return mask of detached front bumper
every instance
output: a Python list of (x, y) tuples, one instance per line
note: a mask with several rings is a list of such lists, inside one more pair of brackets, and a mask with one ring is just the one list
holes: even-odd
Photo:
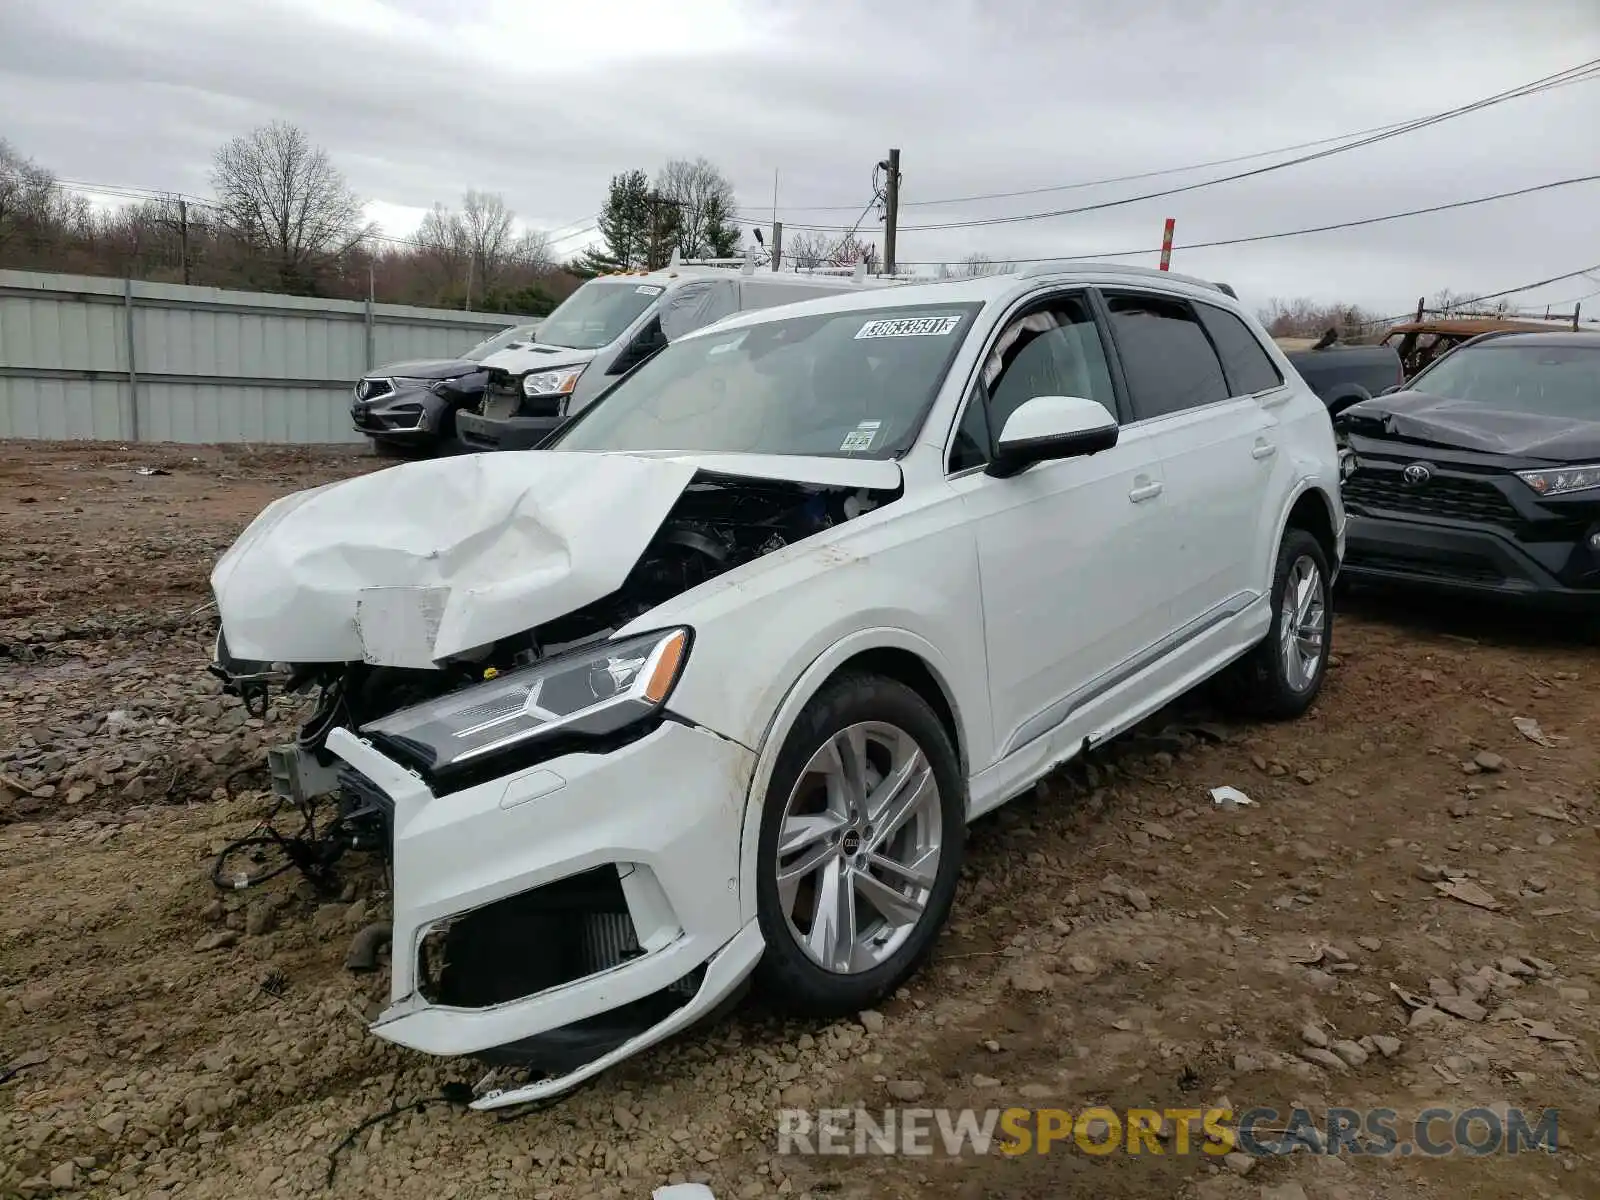
[(564, 422), (560, 416), (515, 416), (504, 418), (486, 417), (476, 413), (463, 411), (457, 414), (457, 434), (461, 441), (470, 448), (489, 451), (534, 449)]
[(434, 796), (420, 778), (345, 729), (332, 731), (326, 746), (392, 803), (393, 871), (391, 1002), (371, 1026), (374, 1034), (437, 1056), (476, 1055), (543, 1067), (556, 1076), (518, 1091), (484, 1096), (477, 1107), (495, 1107), (557, 1094), (699, 1019), (725, 999), (752, 970), (762, 951), (760, 934), (741, 922), (738, 875), (744, 804), (755, 756), (743, 746), (699, 728), (669, 720), (639, 740), (607, 754), (572, 754), (448, 795)]

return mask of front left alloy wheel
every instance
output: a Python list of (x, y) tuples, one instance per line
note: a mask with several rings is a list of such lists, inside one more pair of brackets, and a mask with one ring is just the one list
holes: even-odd
[(873, 1006), (913, 972), (928, 955), (948, 915), (959, 873), (965, 836), (964, 781), (951, 739), (933, 709), (912, 689), (894, 679), (851, 674), (833, 681), (806, 706), (782, 748), (765, 799), (758, 848), (758, 915), (766, 948), (757, 974), (764, 990), (779, 1007), (812, 1016), (841, 1016)]

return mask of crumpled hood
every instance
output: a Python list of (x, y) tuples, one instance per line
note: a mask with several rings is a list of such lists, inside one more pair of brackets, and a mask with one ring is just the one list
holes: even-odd
[(619, 588), (696, 472), (887, 490), (901, 486), (899, 464), (886, 461), (729, 454), (661, 455), (527, 451), (460, 456), (406, 464), (283, 497), (267, 507), (217, 562), (211, 581), (231, 654), (248, 660), (301, 663), (363, 662), (420, 669), (540, 625), (608, 595)]
[(1558, 461), (1600, 458), (1600, 421), (1540, 415), (1498, 409), (1486, 404), (1449, 399), (1417, 391), (1404, 391), (1363, 401), (1345, 410), (1340, 419), (1352, 432), (1371, 437), (1388, 437), (1443, 447)]
[(451, 378), (483, 370), (479, 363), (471, 360), (415, 360), (384, 365), (366, 373), (363, 378), (410, 378), (434, 380)]

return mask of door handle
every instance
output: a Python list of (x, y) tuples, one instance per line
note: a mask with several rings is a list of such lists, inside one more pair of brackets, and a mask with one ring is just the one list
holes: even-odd
[(1129, 498), (1133, 503), (1139, 503), (1155, 497), (1161, 493), (1163, 486), (1161, 482), (1157, 481), (1137, 486), (1130, 491)]
[(1258, 439), (1252, 450), (1252, 457), (1257, 460), (1266, 459), (1275, 453), (1276, 445), (1263, 439)]

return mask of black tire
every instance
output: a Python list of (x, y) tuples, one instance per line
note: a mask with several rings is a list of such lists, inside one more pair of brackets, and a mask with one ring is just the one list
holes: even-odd
[[(915, 691), (899, 681), (875, 675), (847, 674), (830, 681), (804, 708), (781, 749), (765, 796), (758, 842), (757, 888), (758, 918), (766, 947), (756, 972), (756, 983), (771, 1005), (797, 1015), (830, 1018), (848, 1015), (879, 1003), (922, 964), (930, 953), (947, 919), (961, 870), (966, 833), (964, 777), (948, 731), (928, 703)], [(912, 737), (925, 757), (939, 791), (940, 847), (938, 865), (924, 910), (901, 946), (880, 964), (850, 975), (827, 970), (798, 945), (779, 900), (777, 847), (785, 806), (813, 754), (839, 732), (861, 722), (881, 722), (897, 727)]]
[[(1253, 650), (1230, 668), (1222, 692), (1233, 708), (1244, 715), (1270, 720), (1291, 720), (1305, 713), (1317, 698), (1325, 678), (1331, 646), (1334, 610), (1327, 555), (1319, 541), (1306, 530), (1292, 527), (1285, 531), (1275, 565), (1271, 598), (1272, 621), (1267, 635)], [(1289, 677), (1281, 644), (1285, 594), (1292, 571), (1307, 558), (1317, 571), (1323, 620), (1321, 646), (1309, 684), (1298, 688)]]

